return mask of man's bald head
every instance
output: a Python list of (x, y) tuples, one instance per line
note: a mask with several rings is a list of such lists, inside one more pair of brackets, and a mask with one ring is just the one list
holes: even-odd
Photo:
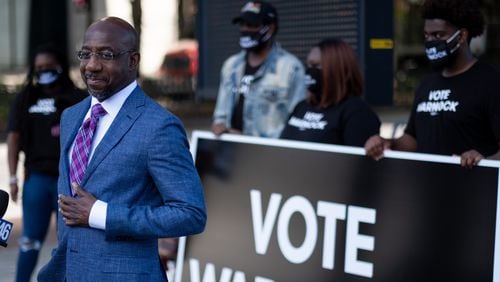
[(87, 33), (94, 30), (102, 30), (114, 33), (119, 33), (120, 35), (121, 43), (126, 45), (129, 50), (139, 51), (139, 40), (138, 35), (134, 27), (124, 20), (120, 18), (116, 17), (105, 17), (95, 22), (88, 27)]

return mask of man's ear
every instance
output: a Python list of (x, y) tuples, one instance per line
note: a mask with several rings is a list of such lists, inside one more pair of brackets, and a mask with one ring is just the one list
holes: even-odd
[(277, 35), (276, 34), (276, 25), (275, 23), (271, 23), (270, 25), (269, 23), (269, 28), (273, 36)]
[(138, 52), (134, 52), (130, 55), (129, 60), (129, 69), (137, 70), (139, 65), (140, 59), (140, 54)]
[(459, 37), (460, 35), (459, 42), (461, 44), (466, 44), (466, 43), (468, 44), (470, 40), (469, 39), (469, 33), (467, 29), (463, 28), (461, 30), (460, 28), (460, 33)]

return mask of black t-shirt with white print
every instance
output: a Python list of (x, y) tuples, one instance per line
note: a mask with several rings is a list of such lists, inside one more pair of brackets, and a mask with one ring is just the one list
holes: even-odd
[(80, 101), (88, 95), (88, 94), (78, 89), (71, 89), (64, 92), (51, 94), (46, 94), (37, 88), (32, 88), (32, 98), (28, 96), (28, 92), (24, 91), (18, 94), (12, 104), (10, 109), (7, 127), (7, 132), (19, 132), (21, 149), (25, 155), (25, 166), (30, 172), (31, 170), (56, 176), (58, 175), (58, 167), (60, 151), (59, 138), (59, 127), (60, 115), (64, 109)]
[(261, 65), (253, 67), (247, 62), (245, 65), (244, 75), (241, 79), (240, 83), (238, 86), (238, 100), (233, 110), (233, 114), (231, 120), (231, 128), (236, 129), (242, 131), (243, 129), (243, 112), (245, 99), (245, 95), (248, 95), (249, 93), (251, 83), (253, 82), (255, 73), (257, 72)]
[(458, 155), (473, 148), (486, 157), (495, 153), (499, 150), (500, 130), (500, 73), (495, 67), (478, 61), (470, 69), (463, 73), (452, 77), (444, 77), (439, 73), (434, 73), (426, 77), (417, 89), (411, 114), (405, 132), (415, 138), (417, 142), (417, 152), (447, 155)]
[(368, 138), (373, 135), (379, 133), (380, 121), (377, 115), (361, 97), (349, 97), (338, 104), (325, 108), (320, 108), (310, 104), (304, 100), (297, 105), (290, 116), (284, 129), (281, 134), (280, 138), (312, 142), (363, 147)]

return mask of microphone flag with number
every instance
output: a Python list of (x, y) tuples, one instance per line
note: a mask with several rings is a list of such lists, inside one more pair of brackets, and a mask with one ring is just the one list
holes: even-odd
[(9, 201), (9, 195), (6, 191), (0, 190), (0, 246), (7, 247), (7, 241), (9, 237), (13, 227), (13, 225), (11, 222), (1, 219), (4, 215), (7, 209), (7, 208)]

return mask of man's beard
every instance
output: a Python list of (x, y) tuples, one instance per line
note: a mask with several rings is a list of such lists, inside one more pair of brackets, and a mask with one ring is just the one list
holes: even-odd
[(108, 91), (94, 91), (90, 88), (88, 88), (88, 90), (89, 94), (96, 98), (99, 102), (101, 102), (105, 100), (113, 95), (114, 94)]

